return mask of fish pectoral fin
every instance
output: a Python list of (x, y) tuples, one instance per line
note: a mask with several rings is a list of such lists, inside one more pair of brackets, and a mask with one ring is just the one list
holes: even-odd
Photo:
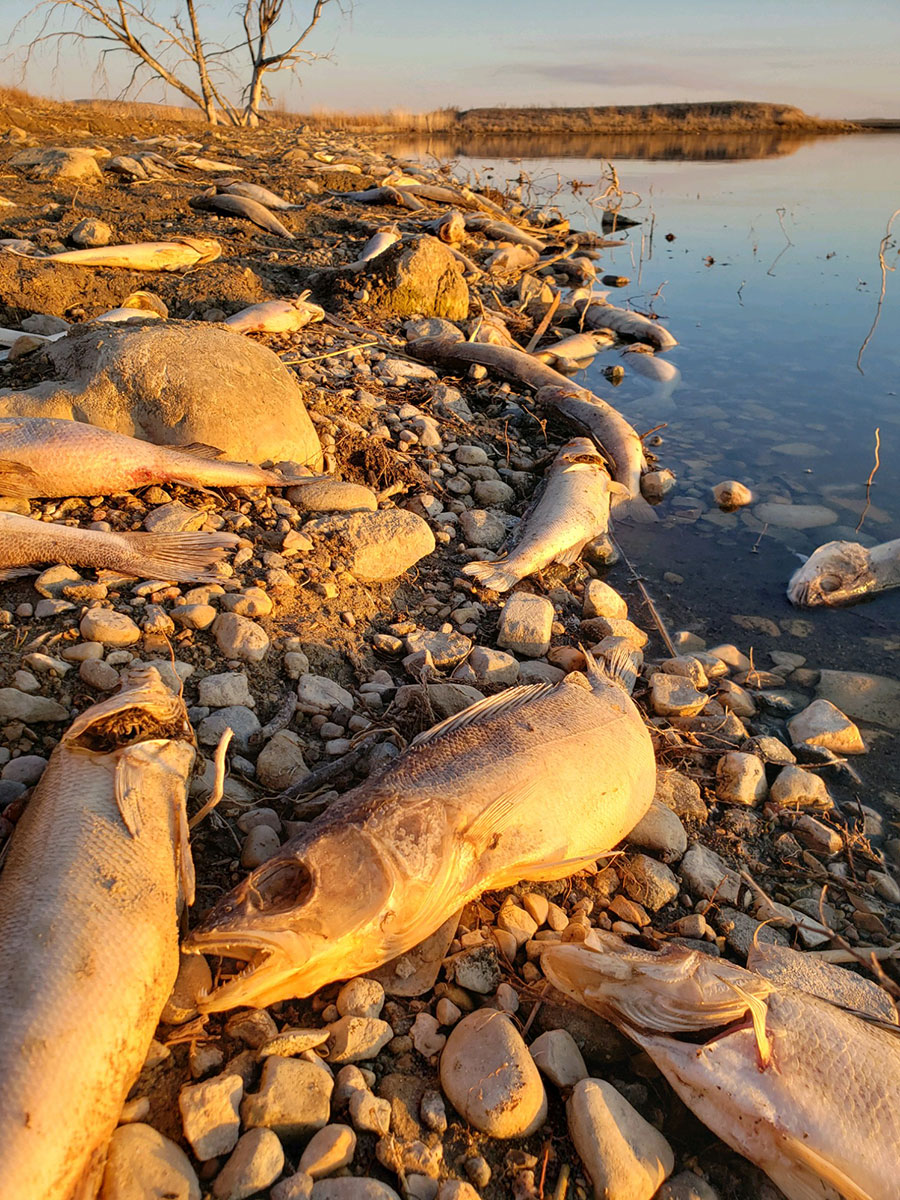
[(488, 697), (473, 704), (459, 713), (452, 715), (415, 737), (409, 744), (409, 748), (423, 745), (449, 733), (473, 724), (483, 722), (521, 707), (546, 694), (559, 684), (539, 684), (523, 685), (509, 689), (495, 696)]
[(38, 479), (38, 474), (33, 468), (14, 460), (0, 460), (0, 495), (15, 496), (31, 496)]
[(225, 455), (225, 450), (200, 442), (195, 442), (184, 445), (176, 446), (172, 446), (171, 449), (202, 459), (214, 460), (223, 458)]
[(117, 761), (114, 785), (114, 796), (119, 813), (130, 835), (136, 838), (142, 830), (141, 795), (142, 764), (123, 756)]
[(571, 566), (579, 559), (586, 544), (588, 539), (584, 539), (578, 541), (568, 548), (555, 556), (554, 561), (559, 564), (565, 566)]
[(477, 856), (491, 848), (493, 842), (507, 830), (513, 821), (517, 809), (527, 803), (537, 789), (534, 782), (515, 785), (492, 800), (488, 806), (462, 831), (462, 836), (473, 848)]
[(781, 1132), (784, 1155), (790, 1161), (782, 1165), (765, 1165), (766, 1172), (779, 1188), (794, 1200), (875, 1200), (872, 1194), (858, 1185), (836, 1166), (800, 1138)]

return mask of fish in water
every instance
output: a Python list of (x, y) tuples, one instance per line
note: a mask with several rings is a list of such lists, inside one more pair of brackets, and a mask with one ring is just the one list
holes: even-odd
[(93, 267), (111, 267), (140, 270), (177, 271), (208, 263), (220, 257), (221, 249), (220, 243), (212, 239), (181, 237), (165, 242), (156, 242), (129, 244), (66, 251), (53, 254), (39, 260)]
[(680, 379), (680, 373), (677, 367), (671, 362), (658, 356), (654, 351), (639, 342), (623, 351), (629, 369), (653, 382), (664, 386), (672, 390)]
[(180, 447), (160, 446), (79, 421), (36, 417), (0, 417), (0, 495), (34, 498), (108, 495), (154, 484), (180, 483), (191, 487), (285, 487), (307, 482), (312, 476), (288, 476), (250, 464), (219, 460), (219, 450), (203, 445)]
[(307, 325), (324, 320), (324, 309), (306, 299), (310, 292), (306, 291), (293, 300), (274, 300), (252, 305), (228, 317), (224, 322), (228, 327), (240, 333), (261, 332), (273, 333), (298, 331)]
[(189, 201), (192, 207), (211, 210), (246, 219), (263, 229), (278, 236), (293, 240), (294, 236), (268, 208), (254, 200), (242, 195), (226, 194), (218, 194), (213, 187)]
[(613, 935), (596, 930), (581, 945), (551, 946), (540, 959), (550, 983), (614, 1024), (642, 1047), (693, 1113), (729, 1145), (761, 1168), (790, 1200), (896, 1200), (900, 1175), (900, 1033), (806, 992), (773, 982), (729, 962), (675, 946), (658, 953), (635, 948)]
[(303, 206), (288, 202), (276, 194), (261, 186), (247, 182), (230, 180), (231, 181), (216, 181), (217, 192), (240, 196), (253, 200), (271, 210), (278, 211), (289, 211), (298, 209)]
[(28, 1200), (70, 1200), (95, 1196), (106, 1150), (129, 1090), (140, 1070), (179, 969), (178, 914), (193, 899), (193, 873), (185, 808), (186, 786), (196, 754), (184, 703), (165, 688), (155, 668), (143, 666), (128, 676), (118, 694), (82, 712), (63, 736), (15, 829), (0, 880), (0, 1049), (0, 1167), (3, 1195)]
[(219, 582), (219, 576), (207, 569), (240, 543), (238, 535), (225, 533), (189, 533), (171, 534), (103, 532), (43, 521), (7, 512), (0, 512), (0, 581), (35, 573), (31, 564), (57, 563), (111, 570), (126, 576), (176, 581)]
[(621, 335), (650, 343), (660, 351), (664, 351), (678, 345), (677, 341), (669, 331), (657, 321), (638, 313), (611, 305), (601, 298), (595, 297), (585, 306), (579, 305), (584, 321), (588, 328), (608, 328)]
[(533, 352), (536, 358), (563, 372), (573, 372), (588, 366), (598, 352), (611, 346), (615, 339), (610, 332), (602, 330), (592, 332), (575, 334), (563, 338), (556, 343), (539, 349)]
[(787, 595), (793, 604), (804, 607), (839, 606), (854, 604), (878, 592), (900, 586), (900, 538), (868, 548), (846, 541), (832, 541), (818, 548), (794, 574), (788, 586)]
[(345, 795), (218, 903), (185, 941), (184, 950), (246, 960), (247, 969), (199, 1001), (204, 1012), (240, 1006), (264, 1006), (289, 997), (306, 996), (332, 981), (371, 971), (417, 945), (466, 903), (484, 891), (507, 887), (518, 881), (560, 879), (613, 848), (647, 812), (655, 787), (655, 755), (641, 715), (619, 680), (632, 667), (627, 655), (604, 671), (588, 656), (587, 675), (569, 674), (559, 684), (517, 687), (481, 701), (418, 737), (382, 771)]
[(611, 481), (595, 444), (589, 438), (575, 438), (562, 447), (551, 466), (545, 491), (523, 519), (521, 534), (513, 550), (494, 562), (472, 562), (463, 567), (463, 574), (473, 577), (481, 586), (500, 592), (509, 590), (525, 577), (554, 563), (570, 565), (578, 559), (585, 545), (608, 530), (611, 493), (628, 494), (623, 485)]

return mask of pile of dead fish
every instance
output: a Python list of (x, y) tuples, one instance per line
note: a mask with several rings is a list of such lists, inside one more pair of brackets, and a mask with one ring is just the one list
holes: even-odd
[[(685, 634), (660, 665), (644, 666), (647, 637), (597, 571), (617, 557), (610, 521), (647, 521), (673, 482), (620, 412), (569, 376), (607, 347), (627, 345), (626, 365), (671, 388), (679, 376), (664, 354), (677, 343), (661, 322), (614, 305), (593, 291), (604, 238), (511, 200), (505, 205), (440, 170), (390, 163), (373, 186), (339, 195), (342, 206), (387, 206), (391, 215), (352, 259), (312, 273), (322, 290), (251, 304), (211, 326), (175, 321), (152, 291), (129, 293), (118, 306), (58, 332), (0, 329), (11, 363), (41, 359), (56, 378), (0, 396), (0, 578), (37, 575), (45, 609), (18, 608), (58, 623), (60, 659), (37, 647), (0, 696), (10, 742), (37, 722), (69, 723), (45, 765), (7, 751), (2, 780), (25, 784), (3, 818), (12, 833), (0, 880), (0, 1193), (26, 1200), (180, 1198), (228, 1200), (394, 1200), (390, 1175), (410, 1200), (563, 1196), (578, 1169), (550, 1147), (563, 1119), (595, 1196), (615, 1200), (673, 1200), (717, 1194), (696, 1174), (679, 1173), (672, 1144), (595, 1068), (628, 1055), (615, 1029), (644, 1050), (689, 1110), (793, 1199), (894, 1200), (900, 1175), (900, 1038), (890, 990), (760, 936), (768, 921), (857, 964), (867, 959), (819, 917), (770, 898), (685, 829), (707, 811), (695, 782), (666, 768), (668, 754), (717, 763), (713, 801), (782, 823), (785, 855), (845, 853), (824, 782), (796, 759), (837, 770), (864, 747), (857, 727), (825, 698), (806, 707), (786, 741), (750, 735), (742, 720), (783, 676), (759, 671), (732, 646), (708, 651)], [(262, 727), (243, 671), (266, 659), (272, 593), (297, 588), (292, 563), (327, 558), (331, 575), (307, 576), (327, 615), (341, 588), (376, 587), (432, 565), (453, 542), (466, 560), (431, 580), (425, 612), (453, 618), (436, 630), (399, 620), (368, 632), (369, 646), (414, 682), (377, 669), (356, 693), (313, 670), (298, 636), (280, 641), (290, 694)], [(372, 339), (379, 380), (427, 380), (448, 431), (416, 404), (370, 396), (348, 415), (334, 394), (315, 409), (283, 361), (249, 334), (302, 341), (327, 327)], [(449, 440), (475, 416), (437, 373), (502, 380), (515, 411), (565, 429), (521, 520), (505, 520), (514, 491), (479, 446)], [(276, 239), (295, 240), (286, 215), (305, 206), (233, 176), (238, 167), (194, 154), (200, 144), (155, 143), (107, 159), (107, 172), (129, 182), (193, 171), (218, 175), (187, 209), (248, 221)], [(869, 550), (835, 542), (817, 551), (790, 584), (796, 604), (843, 603), (900, 582), (898, 543)], [(218, 239), (178, 234), (167, 241), (24, 254), (36, 262), (161, 272), (203, 269), (228, 251)], [(374, 333), (326, 312), (328, 287), (349, 285), (362, 307), (386, 282), (416, 294), (402, 342), (389, 322)], [(333, 475), (338, 440), (327, 428), (391, 450), (408, 475), (379, 492)], [(225, 839), (238, 812), (241, 879), (229, 890), (195, 875), (190, 833), (204, 821)], [(208, 631), (227, 667), (202, 679), (198, 705), (189, 711), (172, 643)], [(498, 1179), (478, 1146), (445, 1159), (446, 1098), (466, 1124), (466, 1138), (523, 1139)], [(30, 686), (31, 670), (61, 679), (75, 662), (83, 683), (114, 694), (74, 713)], [(175, 1046), (188, 1047), (191, 1081), (180, 1086), (177, 1117), (152, 1110), (149, 1097)], [(158, 492), (159, 527), (114, 527), (109, 497), (126, 513), (137, 489)], [(580, 576), (581, 615), (550, 599), (541, 574), (556, 565)], [(406, 272), (416, 255), (436, 255), (442, 282), (430, 312)], [(861, 847), (869, 891), (894, 904), (900, 890), (877, 852)], [(235, 502), (197, 515), (163, 489), (233, 490)], [(546, 1011), (565, 995), (593, 1013), (580, 1042)], [(293, 723), (308, 719), (324, 742), (324, 760), (308, 772)], [(493, 608), (501, 650), (474, 646), (470, 635)], [(359, 165), (315, 150), (305, 168), (360, 173)], [(537, 463), (508, 445), (507, 478), (520, 484)], [(715, 497), (726, 509), (750, 502), (743, 484), (723, 481)], [(750, 925), (746, 969), (718, 956)], [(407, 741), (394, 726), (419, 704), (426, 727)], [(268, 806), (246, 787), (267, 755)], [(587, 870), (596, 900), (555, 883)], [(143, 580), (124, 609), (106, 602), (128, 581)], [(462, 289), (465, 314), (446, 316), (446, 289)], [(651, 924), (670, 902), (686, 910), (665, 929)], [(340, 796), (329, 790), (358, 767), (363, 779)], [(628, 837), (639, 852), (598, 865)], [(253, 512), (269, 520), (266, 539), (254, 537)], [(267, 586), (241, 586), (248, 563)], [(125, 651), (144, 638), (152, 663)], [(85, 497), (98, 519), (74, 520)], [(870, 933), (889, 932), (871, 907)], [(349, 607), (331, 629), (355, 627)], [(222, 1038), (244, 1046), (225, 1061)], [(57, 500), (35, 518), (30, 501)], [(67, 569), (95, 567), (96, 583)], [(198, 738), (215, 756), (198, 764)], [(190, 1146), (193, 1161), (157, 1125)]]

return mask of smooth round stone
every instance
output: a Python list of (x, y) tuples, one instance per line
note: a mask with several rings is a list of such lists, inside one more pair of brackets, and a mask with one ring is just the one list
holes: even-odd
[(201, 1200), (201, 1190), (197, 1176), (187, 1156), (181, 1148), (148, 1125), (140, 1123), (130, 1123), (118, 1127), (113, 1133), (108, 1152), (101, 1194), (102, 1200)]
[(212, 1191), (216, 1200), (243, 1200), (267, 1189), (281, 1174), (284, 1164), (284, 1152), (279, 1138), (272, 1130), (264, 1128), (254, 1128), (242, 1135), (229, 1159), (215, 1180)]
[(521, 1036), (507, 1016), (495, 1010), (482, 1009), (468, 1015), (453, 1028), (441, 1058), (440, 1077), (443, 1090), (458, 1112), (476, 1129), (493, 1137), (512, 1138), (529, 1136), (542, 1126), (547, 1116), (547, 1098), (540, 1075)]
[(315, 1133), (301, 1155), (298, 1169), (305, 1172), (314, 1179), (329, 1175), (352, 1162), (356, 1150), (357, 1136), (351, 1127), (341, 1124), (333, 1124), (325, 1127)]
[(11, 780), (31, 787), (38, 781), (47, 765), (47, 759), (37, 755), (23, 755), (7, 762), (0, 773), (3, 780)]
[(312, 1191), (312, 1200), (400, 1200), (397, 1192), (387, 1185), (371, 1178), (347, 1176), (339, 1178), (331, 1178), (315, 1181)]
[(839, 519), (833, 510), (821, 505), (810, 505), (780, 504), (767, 502), (759, 505), (753, 510), (753, 515), (760, 521), (779, 528), (800, 529), (816, 528), (833, 524)]
[(129, 646), (140, 640), (141, 631), (134, 621), (125, 614), (106, 608), (89, 609), (81, 619), (80, 630), (82, 637), (87, 641), (99, 642), (107, 646)]
[(585, 1079), (576, 1084), (567, 1105), (568, 1127), (575, 1147), (591, 1179), (596, 1197), (605, 1197), (611, 1200), (651, 1200), (674, 1168), (674, 1155), (666, 1139), (636, 1111), (620, 1093), (608, 1083), (594, 1079)]

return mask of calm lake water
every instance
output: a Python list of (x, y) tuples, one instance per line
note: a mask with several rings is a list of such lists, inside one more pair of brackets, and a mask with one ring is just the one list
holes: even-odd
[[(535, 199), (552, 200), (578, 226), (599, 228), (601, 207), (589, 201), (608, 181), (607, 158), (612, 160), (627, 196), (622, 210), (642, 224), (628, 231), (626, 246), (602, 252), (601, 272), (629, 276), (629, 286), (610, 292), (611, 301), (658, 314), (681, 344), (666, 355), (682, 372), (679, 386), (668, 395), (633, 372), (615, 350), (599, 356), (580, 379), (623, 412), (640, 433), (666, 422), (658, 455), (678, 476), (678, 487), (657, 511), (661, 521), (650, 527), (617, 526), (617, 538), (644, 578), (671, 628), (690, 628), (708, 639), (755, 646), (757, 665), (767, 665), (769, 650), (787, 650), (807, 656), (809, 666), (862, 670), (900, 677), (900, 590), (846, 610), (795, 610), (786, 600), (785, 587), (801, 556), (836, 537), (870, 543), (900, 537), (900, 271), (887, 274), (887, 294), (876, 330), (857, 370), (857, 354), (874, 318), (882, 279), (877, 252), (891, 213), (900, 206), (900, 135), (884, 133), (800, 140), (771, 135), (737, 138), (554, 139), (543, 144), (494, 138), (475, 147), (425, 140), (402, 148), (418, 159), (455, 157), (459, 171), (472, 171), (502, 189), (526, 173)], [(733, 477), (748, 484), (761, 502), (779, 500), (824, 506), (826, 523), (811, 529), (766, 528), (750, 508), (729, 516), (718, 511), (711, 497), (712, 484)], [(882, 783), (900, 791), (900, 755), (884, 737), (869, 762)], [(854, 534), (874, 461), (875, 429), (880, 428), (880, 461), (862, 534)], [(765, 616), (778, 624), (780, 635), (749, 633), (732, 620), (736, 616)], [(622, 361), (627, 378), (615, 389), (602, 376), (603, 367)], [(897, 267), (900, 218), (886, 264)]]

